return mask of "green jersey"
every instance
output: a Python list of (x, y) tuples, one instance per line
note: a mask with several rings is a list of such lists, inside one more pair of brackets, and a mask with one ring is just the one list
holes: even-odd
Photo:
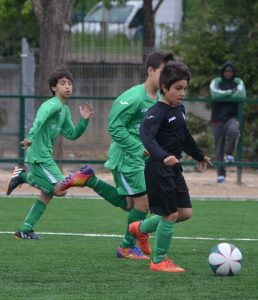
[(104, 165), (111, 170), (115, 169), (120, 172), (134, 172), (140, 170), (144, 170), (145, 165), (144, 152), (144, 147), (140, 139), (139, 130), (141, 122), (147, 109), (156, 103), (156, 101), (147, 95), (144, 84), (140, 84), (129, 89), (123, 93), (114, 101), (108, 120), (108, 129), (111, 136), (112, 140), (108, 153), (108, 159)]
[(85, 130), (88, 124), (88, 120), (82, 119), (78, 122), (77, 126), (74, 126), (68, 106), (62, 103), (60, 99), (56, 97), (53, 97), (44, 102), (40, 107), (38, 111), (35, 119), (32, 126), (26, 139), (31, 142), (32, 142), (31, 146), (27, 149), (27, 154), (24, 162), (35, 163), (45, 162), (53, 160), (52, 155), (54, 144), (57, 138), (60, 134), (67, 138), (67, 139), (74, 140), (81, 136)]

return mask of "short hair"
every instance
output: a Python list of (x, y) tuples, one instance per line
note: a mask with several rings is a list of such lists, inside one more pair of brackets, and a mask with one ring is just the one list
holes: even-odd
[(72, 82), (73, 84), (73, 77), (71, 73), (67, 67), (61, 67), (57, 68), (50, 74), (48, 82), (49, 82), (49, 87), (52, 94), (55, 95), (51, 88), (56, 86), (58, 82), (61, 78), (66, 78)]
[(169, 62), (170, 61), (174, 61), (175, 59), (174, 53), (170, 51), (155, 51), (157, 52), (150, 53), (147, 58), (145, 64), (145, 69), (147, 74), (147, 71), (150, 66), (151, 67), (155, 70), (159, 68), (162, 64), (165, 64)]
[(163, 86), (164, 86), (169, 90), (172, 84), (178, 81), (182, 80), (186, 80), (189, 85), (190, 79), (190, 72), (187, 66), (181, 62), (175, 61), (166, 64), (164, 68), (161, 72), (159, 81), (160, 93), (164, 94), (162, 87)]

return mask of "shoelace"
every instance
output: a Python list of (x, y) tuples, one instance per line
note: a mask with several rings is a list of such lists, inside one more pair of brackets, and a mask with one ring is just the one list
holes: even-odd
[(165, 262), (169, 265), (167, 266), (174, 267), (178, 267), (173, 263), (172, 259), (171, 261), (168, 257), (165, 259)]
[(131, 251), (141, 256), (143, 255), (141, 251), (138, 247), (134, 246), (131, 248)]
[(70, 180), (72, 177), (71, 173), (69, 176), (65, 178), (61, 184), (61, 187), (65, 186)]
[(88, 171), (88, 165), (87, 164), (85, 165), (84, 166), (80, 168), (80, 172), (84, 174), (88, 174), (89, 169)]

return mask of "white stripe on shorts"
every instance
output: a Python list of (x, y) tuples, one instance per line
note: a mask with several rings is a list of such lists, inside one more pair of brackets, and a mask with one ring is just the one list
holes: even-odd
[(50, 173), (49, 173), (47, 169), (46, 169), (40, 164), (39, 164), (42, 170), (48, 178), (49, 178), (50, 182), (54, 184), (58, 182), (54, 176)]
[(128, 194), (129, 195), (133, 195), (135, 194), (132, 189), (129, 185), (125, 178), (124, 177), (122, 173), (120, 173), (121, 179), (126, 190)]

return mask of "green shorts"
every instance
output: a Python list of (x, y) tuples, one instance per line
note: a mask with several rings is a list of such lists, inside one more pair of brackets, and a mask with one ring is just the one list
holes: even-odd
[(45, 193), (52, 194), (54, 193), (54, 184), (63, 180), (65, 178), (64, 177), (61, 171), (54, 160), (49, 162), (45, 163), (27, 163), (27, 164), (29, 168), (28, 175), (28, 183), (37, 188), (45, 192)]
[(113, 178), (119, 195), (133, 196), (134, 195), (146, 192), (146, 187), (145, 183), (144, 170), (135, 172), (125, 173), (118, 172), (117, 170), (112, 170)]

